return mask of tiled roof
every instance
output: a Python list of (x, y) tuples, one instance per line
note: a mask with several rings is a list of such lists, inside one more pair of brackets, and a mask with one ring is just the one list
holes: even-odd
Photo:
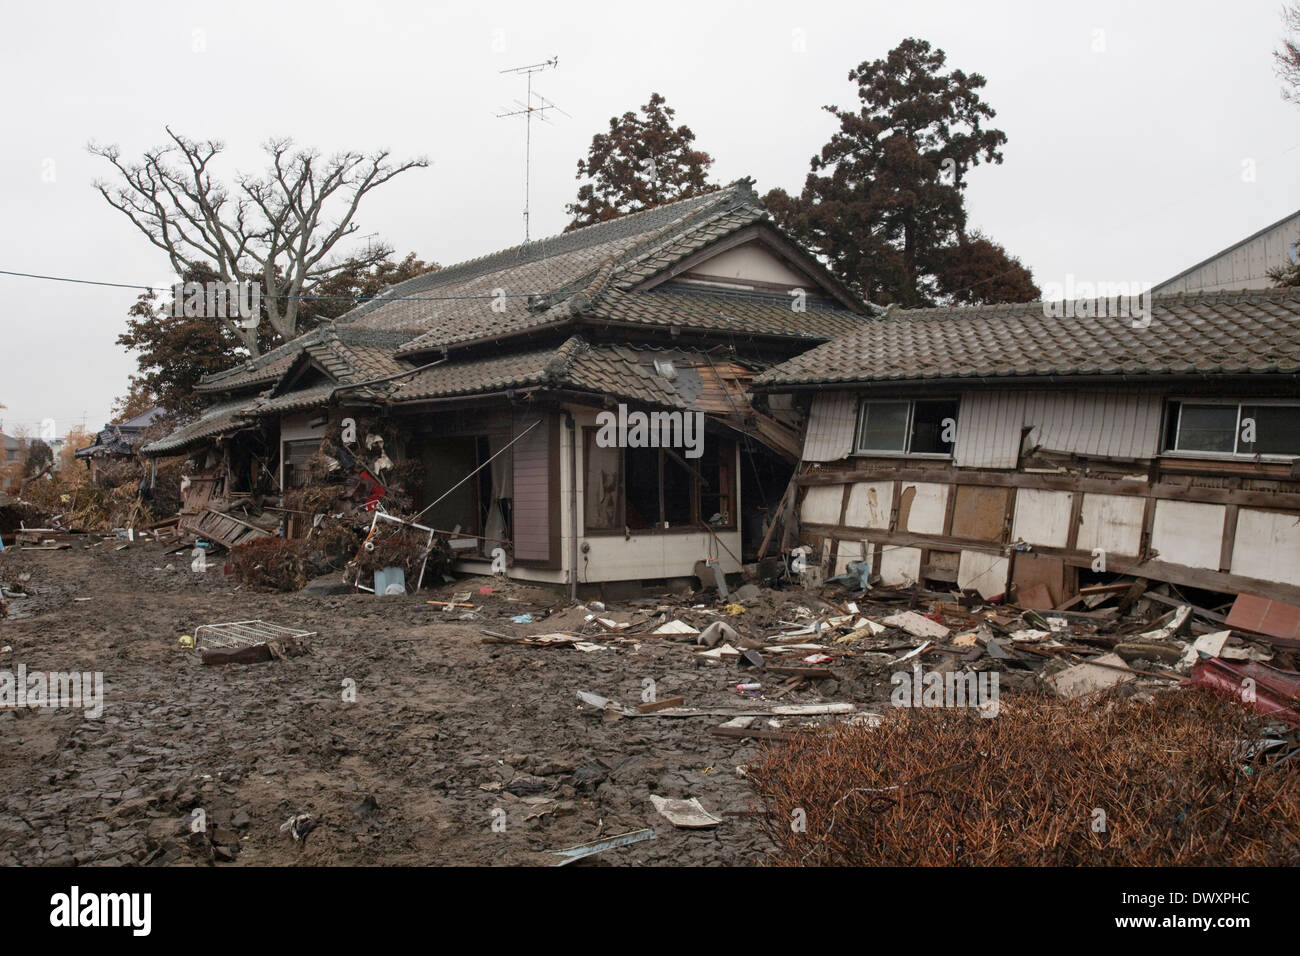
[[(748, 184), (740, 183), (711, 193), (602, 223), (420, 277), (391, 290), (393, 298), (406, 297), (406, 301), (374, 302), (344, 318), (363, 326), (395, 327), (422, 332), (398, 353), (430, 352), (448, 346), (496, 338), (568, 321), (629, 264), (648, 271), (676, 245), (674, 261), (698, 247), (767, 216)], [(529, 301), (531, 295), (546, 295), (545, 304)], [(499, 291), (506, 297), (494, 300)]]
[(256, 358), (222, 372), (205, 376), (194, 388), (199, 392), (225, 392), (250, 389), (257, 386), (264, 386), (276, 382), (298, 357), (305, 344), (303, 340), (308, 336), (302, 336)]
[(349, 344), (336, 335), (330, 334), (322, 341), (307, 347), (305, 351), (314, 359), (340, 384), (352, 385), (383, 378), (409, 371), (413, 366), (393, 357), (393, 348), (368, 345)]
[[(532, 386), (555, 388), (608, 396), (643, 405), (683, 409), (698, 409), (725, 416), (748, 413), (749, 408), (742, 382), (750, 373), (726, 360), (713, 361), (701, 351), (592, 344), (574, 335), (559, 346), (439, 365), (396, 382), (373, 386), (369, 397), (383, 396), (396, 405), (439, 399), (451, 399)], [(241, 398), (212, 407), (197, 421), (142, 449), (148, 456), (183, 452), (210, 438), (253, 424), (255, 420), (326, 405), (341, 388), (336, 382), (326, 382), (271, 397)], [(671, 362), (675, 373), (670, 380), (656, 368), (656, 362)]]
[(178, 454), (219, 435), (237, 430), (245, 425), (238, 414), (249, 404), (243, 399), (213, 405), (205, 410), (199, 419), (158, 440), (144, 446), (140, 452), (150, 456)]
[[(574, 335), (559, 347), (469, 361), (454, 361), (425, 371), (391, 390), (388, 397), (396, 403), (465, 396), (532, 386), (543, 386), (611, 396), (641, 404), (687, 409), (706, 388), (700, 369), (708, 368), (710, 362), (700, 353), (670, 349), (637, 348), (621, 345), (593, 345)], [(674, 361), (677, 376), (671, 381), (655, 370), (655, 359)]]
[(241, 414), (245, 417), (263, 417), (299, 411), (327, 404), (338, 385), (331, 382), (296, 390), (271, 398), (258, 398), (247, 404)]
[(1047, 317), (1043, 303), (907, 310), (863, 321), (858, 331), (796, 357), (757, 376), (754, 385), (764, 387), (900, 381), (1092, 376), (1244, 375), (1300, 372), (1300, 288), (1154, 296), (1149, 326), (1135, 329), (1131, 317)]
[(331, 323), (312, 330), (236, 367), (204, 377), (196, 387), (196, 391), (212, 393), (246, 391), (258, 386), (264, 388), (278, 382), (295, 364), (303, 353), (307, 352), (342, 382), (381, 377), (406, 370), (408, 366), (394, 360), (392, 352), (411, 337), (404, 334), (341, 326)]
[[(505, 389), (548, 384), (562, 386), (575, 384), (574, 369), (578, 361), (591, 347), (580, 337), (574, 335), (557, 348), (549, 348), (465, 361), (452, 361), (427, 370), (392, 388), (388, 398), (398, 403), (436, 398), (445, 398), (500, 391)], [(582, 367), (587, 369), (590, 360), (584, 360)]]
[(858, 330), (870, 319), (816, 299), (808, 298), (806, 311), (795, 312), (791, 296), (743, 292), (719, 292), (666, 283), (650, 291), (640, 292), (613, 291), (599, 298), (589, 312), (589, 317), (613, 322), (670, 327), (722, 330), (739, 334), (758, 334), (805, 338), (813, 342), (829, 340)]

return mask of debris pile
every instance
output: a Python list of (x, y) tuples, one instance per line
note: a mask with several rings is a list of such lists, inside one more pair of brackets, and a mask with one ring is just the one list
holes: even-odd
[(180, 506), (180, 461), (159, 462), (156, 475), (151, 474), (151, 465), (142, 458), (104, 459), (98, 463), (93, 484), (80, 475), (70, 476), (57, 474), (25, 484), (22, 499), (30, 509), (24, 520), (29, 527), (39, 523), (60, 531), (103, 534), (122, 528), (146, 528), (175, 514)]

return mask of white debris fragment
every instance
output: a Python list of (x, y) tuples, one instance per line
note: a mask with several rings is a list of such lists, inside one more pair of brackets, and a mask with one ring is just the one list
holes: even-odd
[(917, 637), (941, 640), (946, 639), (950, 633), (948, 628), (914, 611), (906, 611), (883, 619), (882, 623), (887, 626), (898, 628), (911, 635)]

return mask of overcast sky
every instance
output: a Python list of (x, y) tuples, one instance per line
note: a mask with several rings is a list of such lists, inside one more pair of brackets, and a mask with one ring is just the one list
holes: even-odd
[[(819, 2), (477, 3), (27, 3), (5, 0), (0, 5), (0, 93), (6, 130), (0, 156), (0, 269), (137, 284), (171, 281), (165, 259), (90, 187), (111, 168), (85, 150), (89, 141), (120, 145), (128, 158), (163, 142), (165, 123), (192, 137), (225, 141), (225, 171), (261, 171), (260, 143), (282, 135), (323, 150), (390, 148), (397, 157), (428, 156), (430, 168), (408, 172), (370, 194), (359, 212), (360, 234), (377, 233), (396, 248), (445, 265), (515, 244), (522, 239), (523, 125), (493, 114), (524, 94), (522, 80), (498, 71), (559, 55), (559, 69), (537, 76), (534, 87), (570, 113), (533, 128), (533, 238), (560, 232), (576, 189), (575, 162), (609, 119), (661, 92), (714, 158), (717, 182), (752, 175), (761, 193), (777, 185), (796, 191), (835, 121), (818, 107), (856, 102), (846, 72), (914, 35), (946, 51), (949, 65), (987, 77), (986, 96), (1008, 138), (1003, 165), (974, 169), (966, 195), (971, 222), (1025, 261), (1038, 281), (1160, 281), (1300, 207), (1300, 109), (1281, 100), (1270, 57), (1282, 32), (1279, 0), (1128, 2)], [(0, 416), (9, 433), (54, 417), (61, 436), (72, 424), (103, 425), (135, 362), (115, 344), (135, 292), (0, 276), (5, 305), (0, 331)]]

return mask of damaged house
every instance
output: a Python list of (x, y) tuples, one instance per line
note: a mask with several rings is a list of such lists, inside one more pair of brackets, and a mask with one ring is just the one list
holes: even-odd
[[(328, 506), (313, 496), (320, 482), (345, 480), (342, 496), (357, 506), (397, 516), (437, 536), (459, 571), (487, 572), (504, 558), (511, 577), (559, 585), (697, 577), (704, 565), (734, 573), (756, 553), (799, 458), (797, 420), (780, 398), (760, 407), (750, 399), (753, 375), (863, 327), (878, 312), (848, 290), (773, 224), (746, 180), (723, 189), (461, 263), (399, 284), (342, 317), (200, 384), (212, 402), (199, 419), (144, 449), (151, 456), (191, 455), (182, 527), (230, 546), (267, 534), (308, 535)], [(612, 420), (634, 427), (602, 430)], [(639, 414), (655, 424), (635, 428)]]
[(161, 408), (152, 408), (121, 423), (108, 423), (96, 435), (92, 444), (75, 450), (75, 459), (86, 462), (92, 478), (92, 483), (98, 483), (98, 466), (105, 461), (131, 459), (146, 440), (146, 433), (159, 424), (165, 414)]
[(1135, 327), (1128, 317), (1048, 318), (1042, 303), (902, 311), (867, 320), (855, 332), (758, 375), (753, 386), (774, 401), (784, 395), (808, 413), (798, 483), (801, 540), (830, 574), (861, 561), (888, 586), (928, 582), (977, 590), (986, 599), (1005, 593), (1026, 607), (1059, 607), (1074, 595), (1082, 577), (1103, 572), (1300, 604), (1300, 289), (1156, 296), (1148, 328)]

